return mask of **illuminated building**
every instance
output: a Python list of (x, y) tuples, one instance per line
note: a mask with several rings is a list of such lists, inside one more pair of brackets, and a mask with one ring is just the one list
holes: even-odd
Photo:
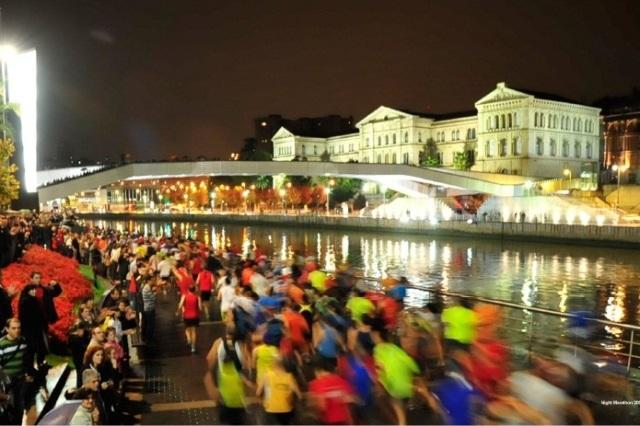
[(321, 161), (321, 156), (326, 150), (332, 162), (356, 162), (418, 165), (428, 152), (433, 151), (442, 166), (453, 167), (455, 153), (464, 153), (473, 163), (471, 170), (483, 172), (554, 178), (562, 178), (564, 169), (570, 169), (573, 175), (595, 183), (598, 170), (599, 153), (599, 109), (575, 103), (556, 96), (530, 91), (517, 90), (507, 87), (505, 83), (499, 83), (494, 90), (475, 103), (475, 112), (443, 115), (419, 113), (381, 106), (358, 122), (356, 132), (328, 137), (308, 136), (282, 126), (273, 137), (273, 160), (288, 161), (298, 158), (305, 158), (309, 161)]

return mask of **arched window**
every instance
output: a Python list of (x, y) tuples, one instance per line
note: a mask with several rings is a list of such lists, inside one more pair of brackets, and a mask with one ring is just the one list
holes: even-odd
[(366, 147), (369, 148), (370, 144), (370, 140), (368, 136), (366, 139)]
[(395, 132), (392, 136), (392, 143), (395, 144), (396, 144), (396, 136)]
[(452, 130), (451, 133), (451, 140), (454, 141), (456, 140), (456, 134), (454, 130)]
[(574, 154), (575, 158), (581, 158), (582, 153), (581, 150), (581, 142), (579, 141), (575, 141), (574, 146)]
[(540, 127), (545, 127), (545, 117), (543, 113), (540, 113), (539, 121)]
[(564, 157), (568, 157), (569, 155), (569, 143), (567, 140), (563, 140), (562, 149), (562, 156)]
[[(409, 137), (408, 132), (405, 132), (404, 135), (404, 143), (408, 143), (409, 141)], [(421, 135), (420, 136), (421, 138)]]
[(404, 153), (403, 156), (403, 163), (405, 164), (409, 164), (409, 153)]
[(486, 141), (485, 144), (485, 156), (487, 157), (491, 157), (491, 143), (490, 141)]
[(575, 117), (573, 119), (573, 123), (572, 130), (575, 131), (577, 130), (577, 121)]
[(397, 163), (397, 157), (396, 153), (393, 153), (392, 158), (392, 163), (395, 164)]
[(503, 113), (501, 116), (501, 128), (504, 129), (505, 127), (505, 116)]
[(377, 157), (377, 162), (378, 164), (382, 163), (382, 158), (381, 154), (378, 154)]
[(582, 132), (582, 120), (580, 119), (578, 119), (578, 126), (577, 130), (578, 132)]
[(518, 114), (519, 113), (515, 112), (513, 114), (514, 127), (519, 127), (519, 119)]
[(494, 127), (495, 129), (499, 129), (499, 117), (500, 116), (496, 115), (494, 117)]
[(389, 145), (389, 136), (387, 135), (385, 135), (385, 145)]
[(381, 146), (381, 136), (378, 136), (377, 138), (378, 146)]
[(384, 162), (387, 163), (389, 163), (389, 154), (387, 153), (386, 152)]
[(536, 139), (536, 151), (537, 155), (542, 156), (544, 153), (543, 139), (539, 137), (537, 138)]
[(488, 118), (487, 116), (486, 130), (491, 130), (492, 127), (491, 124), (492, 121), (490, 115)]
[(476, 129), (474, 128), (472, 128), (472, 139), (476, 139)]
[(505, 156), (508, 154), (508, 150), (507, 139), (502, 139), (500, 140), (499, 155), (504, 157)]
[(302, 156), (305, 156), (306, 154), (306, 149), (305, 145), (302, 145), (301, 148), (301, 152)]
[(587, 159), (592, 159), (593, 155), (593, 146), (590, 142), (586, 144), (586, 155)]
[(550, 142), (550, 155), (554, 157), (557, 155), (557, 144), (555, 139), (551, 139)]
[(314, 145), (313, 148), (313, 154), (316, 155), (317, 155), (317, 147), (318, 149), (317, 145)]
[(513, 118), (511, 113), (509, 113), (508, 116), (508, 127), (511, 128), (513, 127)]
[(539, 123), (539, 116), (537, 112), (534, 115), (534, 127), (538, 127)]

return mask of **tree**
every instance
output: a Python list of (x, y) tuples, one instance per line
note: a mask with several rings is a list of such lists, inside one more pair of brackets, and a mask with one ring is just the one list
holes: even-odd
[(472, 163), (467, 153), (465, 152), (455, 152), (453, 159), (453, 168), (457, 170), (469, 170), (473, 164)]
[(18, 169), (17, 165), (11, 162), (13, 156), (15, 152), (15, 146), (13, 142), (13, 128), (6, 118), (8, 112), (16, 112), (17, 109), (15, 105), (2, 102), (2, 106), (0, 110), (0, 131), (2, 135), (0, 139), (0, 208), (4, 209), (9, 208), (11, 201), (18, 199), (20, 188), (20, 183), (16, 176)]
[(330, 160), (330, 155), (326, 149), (322, 154), (321, 153), (320, 160), (323, 162), (329, 162)]
[(429, 138), (426, 143), (424, 150), (420, 152), (420, 164), (424, 167), (439, 167), (440, 165), (437, 146), (433, 138)]
[(270, 161), (272, 158), (272, 154), (265, 151), (259, 148), (258, 141), (254, 138), (247, 138), (244, 140), (244, 144), (240, 151), (239, 159), (243, 161)]
[(273, 185), (273, 178), (270, 176), (263, 175), (256, 178), (255, 185), (257, 189), (264, 190), (271, 188)]

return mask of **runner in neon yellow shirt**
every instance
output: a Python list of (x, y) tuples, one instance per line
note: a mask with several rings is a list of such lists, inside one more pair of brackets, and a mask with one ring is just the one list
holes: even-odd
[(375, 305), (368, 299), (364, 297), (360, 294), (353, 296), (348, 300), (346, 307), (351, 313), (352, 320), (356, 322), (361, 322), (364, 315), (368, 315), (375, 311)]

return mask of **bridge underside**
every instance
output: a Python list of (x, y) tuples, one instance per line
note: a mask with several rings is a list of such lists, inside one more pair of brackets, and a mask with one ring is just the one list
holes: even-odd
[(429, 196), (434, 186), (442, 187), (455, 194), (466, 193), (483, 193), (500, 196), (515, 196), (522, 195), (526, 178), (517, 176), (506, 176), (502, 179), (480, 173), (463, 172), (434, 168), (421, 168), (405, 165), (349, 163), (301, 162), (205, 161), (193, 162), (137, 163), (125, 165), (38, 188), (39, 203), (44, 203), (86, 191), (90, 191), (124, 180), (158, 179), (163, 178), (209, 176), (224, 176), (291, 175), (304, 176), (351, 177), (375, 182), (395, 191), (414, 197)]

